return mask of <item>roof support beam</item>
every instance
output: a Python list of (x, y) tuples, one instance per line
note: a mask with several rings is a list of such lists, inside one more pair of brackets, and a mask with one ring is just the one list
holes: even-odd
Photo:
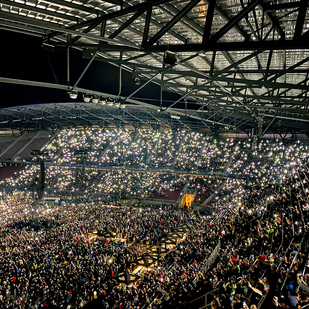
[[(286, 39), (285, 38), (285, 34), (283, 30), (279, 24), (277, 19), (269, 12), (265, 12), (267, 17), (268, 17), (271, 22), (276, 30), (279, 34), (280, 35), (282, 40)], [(264, 4), (265, 3), (261, 2), (261, 6), (263, 10), (264, 11), (265, 11)]]
[(264, 77), (264, 79), (266, 82), (269, 72), (270, 65), (273, 53), (273, 52), (271, 49), (269, 52), (268, 58), (266, 71)]
[[(143, 8), (147, 8), (150, 4), (150, 3), (146, 2), (145, 2), (130, 6), (111, 13), (106, 14), (102, 14), (101, 16), (91, 19), (82, 22), (69, 27), (66, 29), (75, 30), (86, 27), (95, 27), (101, 23), (104, 19), (107, 20), (123, 16), (138, 11)], [(159, 5), (163, 3), (171, 1), (172, 0), (152, 0), (151, 5)], [(53, 36), (57, 35), (56, 31), (55, 33), (51, 34), (50, 37)], [(95, 12), (98, 13), (98, 11)], [(65, 2), (67, 1), (62, 1)]]
[(159, 30), (146, 44), (146, 46), (150, 46), (154, 44), (156, 42), (165, 34), (178, 22), (189, 12), (201, 1), (199, 0), (191, 0), (181, 11), (172, 18), (172, 20)]
[(298, 16), (295, 28), (294, 37), (294, 39), (298, 39), (301, 37), (303, 29), (305, 19), (307, 11), (308, 1), (309, 0), (301, 0), (299, 9)]
[[(215, 9), (215, 10), (222, 18), (228, 22), (229, 22), (231, 18), (228, 15), (217, 3)], [(248, 38), (248, 34), (237, 24), (235, 24), (234, 29), (245, 38), (247, 39)], [(213, 0), (207, 0), (208, 4), (211, 4), (209, 3)]]
[(25, 10), (42, 14), (48, 16), (59, 18), (66, 20), (75, 21), (73, 22), (78, 22), (78, 18), (76, 17), (61, 13), (52, 11), (46, 9), (35, 7), (37, 6), (32, 6), (13, 1), (1, 0), (0, 0), (0, 4), (4, 4), (9, 6)]
[[(183, 52), (218, 51), (251, 51), (280, 50), (309, 49), (309, 41), (305, 40), (308, 35), (309, 38), (309, 30), (304, 34), (303, 34), (300, 40), (289, 40), (257, 41), (231, 42), (225, 43), (226, 42), (219, 43), (215, 43), (207, 44), (207, 46), (200, 44), (176, 44), (158, 45), (148, 46), (144, 49), (140, 49), (136, 46), (133, 47), (107, 44), (101, 47), (99, 51), (119, 51), (119, 47), (124, 51), (130, 52), (131, 51), (138, 51), (143, 52), (148, 54), (153, 53), (164, 52), (168, 50), (174, 52)], [(87, 48), (87, 47), (96, 49), (99, 46), (92, 44), (78, 44), (79, 47)], [(106, 38), (100, 38), (100, 40), (105, 41), (110, 41)], [(82, 36), (90, 35), (91, 34), (86, 34)], [(74, 35), (78, 32), (74, 31)]]
[(273, 81), (280, 77), (281, 76), (292, 71), (296, 68), (309, 61), (309, 57), (306, 58), (300, 61), (294, 65), (288, 68), (277, 74), (268, 80), (269, 81)]
[(268, 12), (282, 10), (294, 8), (298, 8), (300, 6), (300, 2), (288, 2), (284, 3), (280, 3), (276, 4), (266, 3), (263, 5), (265, 12)]
[(76, 4), (72, 2), (61, 0), (45, 0), (43, 1), (51, 4), (55, 4), (60, 6), (65, 7), (76, 10), (93, 14), (98, 14), (99, 12), (98, 10), (87, 6)]
[(124, 30), (133, 22), (141, 15), (145, 12), (146, 8), (145, 6), (138, 11), (124, 23), (115, 31), (110, 35), (109, 36), (110, 39), (112, 39), (114, 38)]
[[(81, 33), (77, 31), (66, 28), (59, 27), (59, 25), (58, 25), (44, 21), (26, 17), (15, 14), (12, 14), (0, 11), (0, 25), (2, 24), (11, 25), (11, 27), (19, 27), (19, 23), (20, 23), (40, 28), (47, 30), (55, 31), (63, 33), (63, 34), (80, 35), (91, 40), (98, 41), (108, 42), (111, 43), (115, 43), (115, 41), (111, 39), (106, 38), (92, 34), (87, 33)], [(126, 46), (130, 45), (130, 47), (134, 47), (134, 45), (130, 43)], [(4, 22), (1, 20), (4, 20), (8, 22)], [(13, 20), (16, 23), (12, 23)]]
[(208, 4), (207, 15), (205, 24), (203, 36), (203, 40), (202, 44), (203, 44), (210, 39), (211, 33), (212, 24), (213, 20), (214, 13), (216, 5), (216, 0), (211, 0), (213, 1), (209, 1)]
[[(215, 72), (215, 75), (218, 75), (223, 73), (228, 72), (232, 69), (235, 68), (241, 64), (249, 60), (263, 52), (264, 51), (256, 51), (247, 56), (243, 58), (238, 61), (235, 62), (229, 66), (217, 72)], [(241, 70), (237, 70), (238, 72)]]
[[(237, 96), (241, 98), (245, 98), (249, 100), (260, 100), (270, 102), (279, 102), (292, 105), (298, 104), (302, 104), (304, 103), (300, 101), (300, 98), (294, 97), (287, 98), (279, 96), (274, 96), (254, 95), (238, 93)], [(205, 84), (201, 89), (200, 86), (192, 85), (187, 86), (185, 85), (180, 84), (176, 84), (165, 82), (165, 86), (169, 87), (178, 88), (185, 88), (190, 89), (194, 91), (197, 90), (206, 91), (215, 96), (214, 100), (219, 98), (219, 100), (223, 97), (227, 97), (227, 93), (219, 89), (215, 90), (213, 88), (215, 87)], [(262, 86), (255, 86), (257, 87), (252, 87), (255, 88), (259, 88)], [(249, 86), (244, 86), (247, 87)]]
[(145, 47), (148, 39), (149, 30), (150, 26), (152, 11), (152, 6), (148, 6), (146, 16), (144, 29), (143, 33), (143, 37), (141, 46), (144, 47)]
[(255, 0), (250, 3), (241, 11), (235, 16), (231, 19), (230, 19), (228, 23), (224, 26), (207, 41), (204, 42), (204, 45), (207, 46), (209, 41), (210, 42), (212, 43), (216, 42), (230, 30), (240, 21), (252, 11), (261, 1), (262, 0)]

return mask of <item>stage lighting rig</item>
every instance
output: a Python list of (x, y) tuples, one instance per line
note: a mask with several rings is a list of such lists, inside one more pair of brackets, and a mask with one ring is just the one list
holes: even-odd
[(76, 100), (78, 96), (78, 92), (76, 91), (69, 91), (68, 93), (70, 98), (75, 100), (75, 98)]
[(89, 103), (91, 100), (91, 95), (87, 94), (83, 94), (83, 98), (84, 102)]

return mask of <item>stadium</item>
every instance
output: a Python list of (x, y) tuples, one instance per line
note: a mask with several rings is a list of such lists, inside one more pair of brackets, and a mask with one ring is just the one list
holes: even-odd
[(0, 30), (3, 46), (0, 51), (0, 298), (0, 308), (19, 309), (57, 308), (146, 309), (216, 309), (305, 308), (309, 306), (309, 117), (308, 113), (309, 9), (308, 0), (133, 0), (0, 0)]

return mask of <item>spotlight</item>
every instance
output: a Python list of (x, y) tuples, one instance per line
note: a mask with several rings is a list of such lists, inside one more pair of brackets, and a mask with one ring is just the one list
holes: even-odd
[(141, 81), (139, 77), (135, 77), (134, 79), (134, 83), (137, 85), (140, 85), (141, 83)]
[(127, 106), (125, 104), (121, 104), (120, 107), (122, 109), (123, 109)]
[(92, 103), (93, 103), (97, 104), (99, 101), (99, 97), (98, 96), (94, 96), (92, 99)]
[(84, 102), (89, 103), (91, 100), (91, 96), (88, 94), (83, 94), (83, 98)]
[(69, 91), (71, 92), (68, 92), (70, 98), (73, 99), (77, 99), (78, 95), (78, 92), (74, 91)]
[(113, 103), (115, 104), (115, 106), (120, 108), (120, 102), (115, 101), (117, 102)]
[(108, 101), (107, 99), (107, 105), (111, 105), (109, 106), (113, 105), (113, 101), (109, 99)]
[(105, 105), (107, 102), (107, 100), (103, 98), (101, 98), (100, 97), (99, 102), (101, 105)]
[(164, 54), (164, 62), (165, 64), (174, 65), (177, 61), (176, 54), (172, 52), (168, 51), (167, 50)]

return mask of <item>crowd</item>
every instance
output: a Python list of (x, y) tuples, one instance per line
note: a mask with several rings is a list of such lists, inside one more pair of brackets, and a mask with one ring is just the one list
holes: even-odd
[[(307, 286), (308, 240), (308, 173), (301, 168), (297, 168), (285, 178), (284, 184), (274, 182), (262, 187), (257, 185), (239, 189), (227, 201), (222, 199), (216, 203), (216, 212), (213, 218), (201, 217), (197, 214), (179, 212), (174, 210), (122, 208), (106, 206), (99, 202), (90, 204), (36, 205), (29, 193), (16, 191), (12, 194), (1, 194), (1, 238), (0, 267), (1, 275), (0, 306), (10, 308), (37, 308), (41, 305), (53, 307), (82, 307), (87, 303), (98, 299), (104, 308), (182, 308), (191, 306), (190, 300), (212, 290), (208, 297), (211, 308), (235, 308), (256, 305), (267, 296), (273, 300), (272, 306), (288, 304), (291, 309), (308, 301), (298, 282)], [(158, 258), (156, 265), (144, 272), (136, 284), (129, 287), (118, 283), (117, 276), (125, 271), (133, 271), (137, 259), (142, 256), (145, 246), (157, 244), (185, 224), (193, 228), (186, 232), (186, 237), (172, 247), (165, 246), (166, 253)], [(119, 240), (89, 240), (92, 230), (113, 231)], [(211, 266), (205, 269), (207, 259), (219, 244), (219, 250)]]
[(306, 145), (299, 141), (289, 141), (285, 142), (278, 140), (262, 140), (256, 145), (249, 139), (219, 139), (197, 132), (178, 130), (161, 131), (146, 129), (129, 130), (125, 128), (110, 129), (112, 128), (96, 129), (92, 128), (83, 130), (73, 129), (64, 129), (44, 148), (47, 153), (46, 161), (54, 164), (71, 165), (82, 164), (77, 151), (84, 151), (86, 161), (89, 166), (104, 167), (120, 167), (146, 169), (169, 169), (186, 172), (219, 173), (229, 175), (245, 176), (256, 179), (269, 176), (268, 169), (272, 168), (275, 172), (279, 166), (289, 162), (291, 157), (296, 157), (300, 160), (305, 157), (308, 149)]
[[(73, 129), (63, 131), (46, 147), (49, 162), (46, 169), (46, 181), (49, 192), (57, 196), (71, 196), (80, 192), (91, 197), (93, 202), (75, 203), (69, 201), (54, 205), (36, 202), (29, 190), (38, 171), (36, 166), (28, 167), (24, 172), (2, 182), (3, 187), (14, 190), (0, 190), (0, 236), (0, 308), (37, 308), (41, 307), (80, 308), (96, 302), (102, 308), (122, 309), (171, 308), (198, 308), (204, 306), (207, 293), (207, 307), (212, 309), (223, 308), (259, 308), (262, 303), (268, 308), (298, 308), (308, 303), (309, 211), (309, 179), (307, 146), (300, 142), (260, 141), (255, 149), (250, 140), (215, 140), (199, 133), (182, 131), (154, 132), (140, 129), (130, 132), (125, 129), (80, 131)], [(209, 218), (192, 211), (166, 208), (148, 208), (116, 207), (106, 196), (113, 196), (115, 201), (126, 197), (156, 198), (168, 196), (168, 192), (179, 190), (185, 186), (195, 192), (195, 202), (203, 202), (210, 197), (215, 213)], [(134, 271), (147, 251), (152, 252), (155, 262), (152, 266), (139, 268), (137, 280), (131, 286), (119, 282), (120, 274)], [(214, 175), (190, 176), (165, 171), (154, 173), (147, 168), (207, 171), (229, 175), (246, 175), (248, 179), (225, 178)], [(75, 151), (89, 145), (87, 161), (103, 168), (110, 164), (129, 169), (102, 169), (87, 166), (85, 173), (74, 165), (79, 159)], [(112, 233), (113, 237), (96, 238), (93, 230)], [(129, 167), (147, 169), (143, 171), (130, 171)], [(57, 165), (68, 163), (68, 167)]]

